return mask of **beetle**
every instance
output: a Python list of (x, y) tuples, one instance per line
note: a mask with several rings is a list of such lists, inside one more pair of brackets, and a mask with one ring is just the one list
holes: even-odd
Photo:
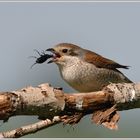
[(34, 49), (34, 51), (38, 53), (40, 57), (33, 56), (29, 56), (37, 59), (36, 60), (35, 62), (31, 67), (31, 69), (34, 65), (38, 64), (41, 64), (48, 60), (50, 58), (54, 56), (50, 54), (47, 54), (43, 51), (41, 54), (38, 50)]

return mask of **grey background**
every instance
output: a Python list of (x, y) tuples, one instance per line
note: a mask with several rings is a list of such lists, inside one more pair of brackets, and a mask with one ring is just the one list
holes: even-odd
[[(73, 92), (74, 90), (69, 87), (61, 78), (56, 65), (52, 64), (49, 65), (45, 63), (41, 65), (37, 65), (30, 69), (30, 66), (34, 63), (34, 59), (27, 58), (32, 55), (38, 55), (32, 50), (35, 49), (41, 51), (53, 46), (61, 42), (68, 42), (76, 44), (96, 52), (104, 56), (123, 64), (131, 66), (129, 70), (120, 70), (126, 75), (135, 82), (140, 82), (140, 73), (139, 75), (140, 68), (139, 64), (140, 38), (140, 3), (0, 3), (0, 64), (1, 68), (0, 77), (0, 91), (10, 91), (22, 88), (29, 85), (36, 86), (42, 83), (48, 82), (54, 86), (62, 86), (65, 92)], [(90, 123), (90, 116), (86, 116), (80, 123), (73, 128), (69, 126), (64, 126), (60, 124), (47, 129), (42, 130), (36, 133), (24, 137), (140, 137), (140, 123), (139, 118), (140, 112), (138, 108), (133, 110), (125, 111), (120, 112), (121, 118), (119, 122), (119, 131), (111, 131), (101, 126), (97, 126)], [(4, 131), (38, 121), (36, 116), (19, 116), (17, 117), (12, 117), (7, 123), (3, 124), (1, 121), (0, 131)]]

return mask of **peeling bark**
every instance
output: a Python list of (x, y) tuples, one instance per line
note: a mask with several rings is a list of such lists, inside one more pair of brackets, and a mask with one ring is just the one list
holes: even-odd
[[(61, 88), (54, 88), (47, 84), (43, 84), (36, 87), (27, 87), (17, 91), (7, 92), (0, 92), (0, 119), (6, 121), (10, 116), (21, 115), (38, 115), (42, 119), (48, 119), (52, 121), (54, 116), (59, 116), (60, 118), (59, 122), (61, 121), (65, 124), (75, 124), (79, 122), (85, 115), (93, 113), (91, 120), (95, 123), (99, 125), (101, 124), (110, 129), (118, 129), (117, 123), (120, 117), (118, 113), (119, 110), (126, 110), (136, 108), (140, 108), (140, 83), (122, 83), (120, 84), (111, 84), (107, 86), (101, 91), (86, 93), (79, 93), (67, 94), (63, 92)], [(0, 134), (0, 136), (3, 136), (4, 132)], [(28, 133), (32, 132), (32, 130), (29, 130)]]

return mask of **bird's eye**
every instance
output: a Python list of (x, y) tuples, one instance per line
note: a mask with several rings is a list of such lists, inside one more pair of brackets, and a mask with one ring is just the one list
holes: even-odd
[(63, 53), (67, 53), (68, 51), (68, 49), (63, 49), (62, 51)]

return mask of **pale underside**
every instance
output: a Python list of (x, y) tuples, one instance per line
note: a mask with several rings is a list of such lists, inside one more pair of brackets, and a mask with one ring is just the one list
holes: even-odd
[(79, 59), (73, 57), (73, 60), (71, 57), (71, 63), (69, 62), (66, 64), (62, 65), (58, 65), (59, 67), (62, 78), (72, 87), (76, 90), (80, 92), (88, 92), (101, 90), (102, 88), (110, 83), (119, 83), (126, 82), (126, 84), (129, 80), (128, 78), (123, 75), (123, 74), (116, 70), (114, 70), (103, 68), (99, 68), (97, 67), (93, 64), (88, 63), (83, 61), (79, 61)]

